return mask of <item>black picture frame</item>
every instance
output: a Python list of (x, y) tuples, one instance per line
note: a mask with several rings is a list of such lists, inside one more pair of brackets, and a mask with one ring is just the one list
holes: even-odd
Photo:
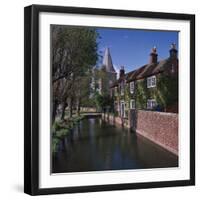
[[(25, 93), (24, 94), (24, 192), (31, 195), (37, 195), (56, 194), (65, 193), (88, 192), (101, 191), (118, 190), (135, 189), (150, 188), (165, 187), (195, 185), (195, 15), (185, 14), (166, 13), (154, 12), (132, 11), (121, 10), (99, 9), (93, 8), (71, 7), (36, 5), (32, 5), (24, 8), (24, 14), (24, 89)], [(146, 18), (180, 20), (187, 20), (190, 24), (190, 134), (190, 158), (190, 179), (188, 180), (167, 181), (157, 182), (137, 183), (117, 184), (85, 186), (73, 187), (51, 188), (39, 188), (39, 12), (60, 13), (88, 14), (92, 15), (115, 16), (135, 17)]]

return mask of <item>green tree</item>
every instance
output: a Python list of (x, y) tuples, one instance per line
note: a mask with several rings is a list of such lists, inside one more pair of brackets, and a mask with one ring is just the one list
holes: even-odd
[(88, 71), (95, 65), (98, 57), (97, 50), (97, 42), (98, 34), (94, 28), (71, 27), (67, 26), (53, 25), (51, 26), (52, 52), (52, 74), (53, 96), (53, 115), (52, 120), (54, 121), (58, 105), (62, 103), (62, 112), (63, 114), (67, 104), (70, 108), (70, 116), (72, 113), (72, 109), (73, 105), (76, 101), (77, 95), (80, 100), (80, 96), (76, 94), (75, 90), (80, 82), (76, 82), (83, 77), (87, 76)]
[(96, 93), (95, 97), (95, 101), (97, 108), (104, 112), (105, 112), (108, 107), (110, 109), (108, 110), (113, 110), (114, 103), (113, 102), (113, 98), (110, 97), (110, 95), (102, 95), (98, 93)]

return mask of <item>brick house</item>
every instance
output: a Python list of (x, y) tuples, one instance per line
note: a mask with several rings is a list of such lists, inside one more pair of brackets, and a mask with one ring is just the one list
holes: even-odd
[(156, 47), (152, 48), (150, 55), (149, 63), (137, 68), (137, 69), (130, 72), (126, 73), (124, 67), (121, 67), (119, 78), (111, 85), (110, 89), (110, 93), (114, 100), (114, 105), (115, 115), (119, 116), (123, 118), (128, 118), (128, 111), (131, 109), (154, 110), (156, 111), (171, 112), (178, 113), (178, 63), (177, 50), (175, 44), (172, 44), (169, 53), (169, 57), (165, 59), (158, 61), (157, 58), (158, 56)]

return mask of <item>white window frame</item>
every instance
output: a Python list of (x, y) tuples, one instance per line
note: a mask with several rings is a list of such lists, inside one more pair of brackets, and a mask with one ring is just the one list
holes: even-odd
[(124, 101), (124, 109), (125, 107), (124, 114), (124, 118), (128, 117), (127, 116), (128, 106), (128, 102)]
[(130, 93), (133, 94), (135, 89), (135, 82), (134, 81), (130, 82), (130, 86), (129, 84), (130, 88)]
[(156, 76), (154, 75), (147, 78), (147, 88), (151, 88), (156, 87)]
[(124, 95), (125, 91), (125, 86), (124, 82), (121, 82), (120, 85), (120, 94), (123, 95)]
[(118, 94), (118, 87), (116, 86), (114, 90), (114, 95), (117, 96)]
[(171, 73), (175, 73), (175, 66), (176, 65), (172, 64), (171, 69)]
[[(130, 109), (135, 109), (135, 99), (131, 99), (130, 102)], [(134, 102), (134, 103), (133, 104), (133, 102)], [(134, 106), (133, 107), (133, 105), (134, 105)]]
[[(126, 104), (124, 100), (120, 101), (120, 113), (121, 117), (125, 118), (126, 116)], [(124, 106), (124, 111), (123, 109), (124, 112), (122, 114), (122, 103)]]
[(147, 109), (153, 109), (157, 104), (156, 100), (154, 99), (148, 99), (147, 102)]
[(118, 101), (114, 101), (114, 108), (118, 113), (119, 109)]

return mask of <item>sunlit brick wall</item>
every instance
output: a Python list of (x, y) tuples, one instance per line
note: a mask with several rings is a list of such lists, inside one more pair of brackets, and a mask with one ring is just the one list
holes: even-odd
[(159, 112), (138, 110), (138, 111), (131, 110), (130, 117), (131, 123), (131, 127), (136, 130), (136, 132), (158, 144), (177, 155), (178, 155), (178, 114), (172, 113)]

